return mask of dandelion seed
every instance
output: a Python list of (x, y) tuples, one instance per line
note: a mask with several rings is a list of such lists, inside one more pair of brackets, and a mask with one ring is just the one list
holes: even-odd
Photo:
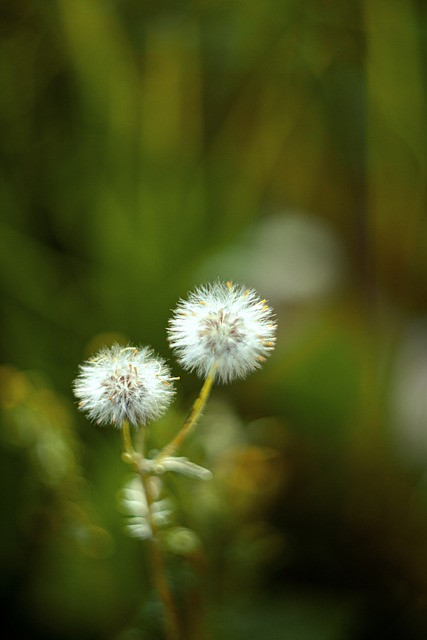
[(218, 282), (201, 287), (191, 294), (188, 299), (180, 301), (169, 324), (168, 335), (171, 346), (174, 350), (181, 365), (191, 371), (195, 370), (201, 377), (206, 377), (214, 365), (217, 378), (224, 382), (229, 382), (237, 378), (242, 378), (261, 365), (274, 347), (275, 342), (276, 324), (273, 319), (273, 313), (265, 300), (261, 300), (254, 290), (228, 282), (224, 284)]
[(75, 395), (79, 401), (78, 407), (99, 424), (113, 424), (121, 427), (124, 420), (134, 425), (144, 425), (158, 418), (165, 412), (172, 400), (174, 393), (170, 371), (163, 360), (155, 355), (148, 346), (138, 349), (115, 344), (110, 348), (104, 348), (96, 355), (80, 366), (80, 372), (73, 385)]

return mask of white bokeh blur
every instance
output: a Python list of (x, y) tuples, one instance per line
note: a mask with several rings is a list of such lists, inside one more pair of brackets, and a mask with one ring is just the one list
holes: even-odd
[(392, 385), (390, 402), (397, 447), (402, 455), (410, 462), (427, 463), (427, 319), (411, 326), (403, 336), (394, 367), (394, 377)]
[(324, 297), (335, 291), (342, 281), (344, 269), (343, 253), (338, 239), (333, 229), (310, 213), (298, 213), (289, 211), (272, 215), (262, 219), (232, 245), (210, 256), (202, 266), (200, 275), (207, 278), (233, 279), (255, 288), (270, 300), (273, 305), (279, 305), (286, 302), (301, 302)]

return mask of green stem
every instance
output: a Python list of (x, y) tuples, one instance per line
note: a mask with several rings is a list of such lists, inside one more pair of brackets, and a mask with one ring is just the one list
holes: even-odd
[(133, 457), (134, 451), (131, 438), (130, 431), (129, 423), (127, 421), (123, 421), (122, 428), (122, 435), (123, 439), (124, 451), (128, 455)]
[(148, 507), (147, 514), (147, 520), (153, 536), (149, 539), (150, 547), (150, 555), (153, 572), (153, 580), (162, 601), (165, 613), (166, 629), (166, 634), (167, 640), (179, 640), (179, 624), (175, 605), (167, 578), (166, 567), (158, 536), (158, 530), (153, 520), (152, 513), (152, 505), (154, 501), (150, 486), (149, 479), (145, 473), (141, 471), (140, 476), (145, 493)]
[(214, 364), (211, 368), (207, 377), (202, 387), (199, 395), (193, 404), (192, 408), (181, 429), (169, 444), (166, 445), (158, 455), (156, 459), (156, 463), (160, 463), (165, 458), (174, 454), (188, 435), (190, 431), (194, 428), (209, 397), (212, 386), (214, 382), (216, 370), (216, 365)]
[(149, 481), (149, 476), (142, 466), (143, 457), (144, 453), (143, 449), (144, 445), (143, 434), (141, 434), (140, 444), (141, 452), (137, 453), (133, 448), (129, 425), (128, 421), (124, 421), (122, 427), (122, 432), (124, 451), (122, 458), (127, 464), (131, 465), (140, 477), (147, 502), (147, 521), (151, 531), (152, 535), (149, 541), (150, 545), (150, 556), (153, 572), (153, 580), (164, 607), (166, 624), (166, 636), (167, 640), (179, 640), (179, 627), (177, 614), (171, 591), (167, 580), (166, 567), (164, 559), (158, 538), (158, 530), (152, 515), (152, 507), (154, 500)]

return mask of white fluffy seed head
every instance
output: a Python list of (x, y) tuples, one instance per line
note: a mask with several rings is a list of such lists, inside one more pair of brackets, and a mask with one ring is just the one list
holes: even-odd
[(261, 300), (255, 291), (230, 282), (224, 283), (218, 282), (200, 287), (190, 294), (188, 299), (180, 301), (169, 323), (168, 334), (170, 345), (174, 350), (181, 365), (188, 370), (194, 370), (202, 377), (206, 377), (214, 364), (216, 378), (225, 383), (243, 377), (262, 364), (273, 349), (275, 343), (276, 325), (271, 308), (266, 304), (266, 300)]
[(115, 344), (110, 348), (103, 348), (94, 356), (80, 366), (80, 372), (73, 385), (74, 394), (79, 400), (79, 408), (100, 425), (113, 424), (120, 428), (124, 420), (134, 425), (144, 425), (160, 417), (165, 412), (172, 400), (174, 393), (170, 371), (163, 360), (155, 355), (149, 347), (137, 348)]

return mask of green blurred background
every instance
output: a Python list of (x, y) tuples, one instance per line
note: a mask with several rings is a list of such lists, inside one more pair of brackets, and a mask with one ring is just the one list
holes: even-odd
[(17, 0), (1, 3), (0, 14), (0, 250), (2, 307), (1, 356), (1, 548), (2, 638), (133, 640), (162, 638), (160, 606), (152, 589), (144, 544), (125, 536), (117, 495), (130, 475), (121, 460), (119, 432), (95, 427), (76, 411), (70, 387), (80, 362), (100, 346), (116, 339), (152, 345), (182, 378), (171, 414), (150, 429), (151, 446), (160, 446), (176, 429), (198, 391), (197, 377), (182, 373), (167, 348), (165, 329), (171, 308), (194, 285), (221, 277), (256, 287), (275, 307), (279, 324), (278, 347), (264, 369), (240, 384), (216, 388), (199, 429), (184, 452), (215, 471), (212, 482), (167, 479), (177, 510), (176, 522), (163, 532), (170, 570), (188, 640), (343, 640), (424, 640), (427, 636), (427, 211), (427, 8), (422, 0), (198, 0), (145, 2), (141, 0)]

